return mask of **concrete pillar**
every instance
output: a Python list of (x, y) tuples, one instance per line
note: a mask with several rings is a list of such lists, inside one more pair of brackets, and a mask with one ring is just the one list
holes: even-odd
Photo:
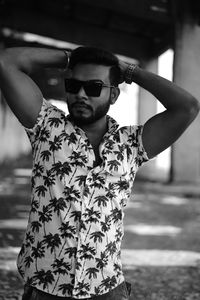
[[(184, 18), (181, 22), (177, 22), (176, 26), (174, 68), (174, 82), (188, 91), (200, 100), (200, 28), (193, 18), (186, 14)], [(184, 133), (174, 145), (172, 148), (172, 181), (177, 182), (200, 183), (200, 115), (197, 118)]]
[[(157, 101), (154, 96), (142, 88), (139, 88), (138, 103), (138, 124), (144, 124), (146, 121), (157, 113)], [(156, 167), (156, 159), (155, 159), (151, 161), (142, 166), (140, 170), (138, 171), (137, 176), (138, 179), (151, 180), (159, 180), (166, 181), (166, 175), (164, 174), (160, 174), (159, 170)], [(141, 67), (146, 70), (152, 72), (156, 74), (158, 74), (158, 57), (147, 62), (141, 62)]]

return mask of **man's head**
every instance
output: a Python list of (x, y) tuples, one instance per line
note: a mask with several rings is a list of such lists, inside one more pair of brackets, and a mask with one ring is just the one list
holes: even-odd
[(115, 55), (110, 52), (106, 51), (106, 50), (93, 47), (79, 47), (72, 51), (72, 52), (69, 63), (69, 69), (73, 70), (74, 67), (78, 64), (94, 64), (107, 66), (111, 69), (110, 70), (109, 74), (110, 84), (116, 86), (117, 88), (120, 80), (120, 70), (118, 64), (118, 59)]
[(90, 47), (80, 47), (72, 51), (70, 59), (69, 66), (68, 66), (71, 71), (71, 76), (70, 80), (66, 80), (67, 102), (70, 114), (74, 121), (79, 124), (90, 124), (104, 117), (107, 113), (111, 104), (114, 104), (118, 97), (119, 93), (118, 85), (120, 80), (120, 70), (118, 66), (118, 58), (111, 53), (101, 49)]

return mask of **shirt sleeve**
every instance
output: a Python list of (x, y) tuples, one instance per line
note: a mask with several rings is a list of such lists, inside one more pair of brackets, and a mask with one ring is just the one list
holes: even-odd
[(47, 123), (49, 116), (52, 112), (53, 108), (54, 109), (56, 108), (49, 102), (45, 99), (43, 97), (43, 101), (40, 112), (39, 113), (36, 121), (33, 127), (34, 128), (28, 128), (24, 127), (27, 134), (32, 145), (33, 145), (40, 133), (42, 128), (44, 128)]
[(134, 162), (137, 166), (138, 168), (140, 167), (146, 162), (150, 160), (144, 148), (142, 140), (142, 134), (144, 126), (145, 125), (137, 125), (133, 126), (130, 126), (129, 129), (129, 135), (128, 140), (134, 154), (133, 156)]

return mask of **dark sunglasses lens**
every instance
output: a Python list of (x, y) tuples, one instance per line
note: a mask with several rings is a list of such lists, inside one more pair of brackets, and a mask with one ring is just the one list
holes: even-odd
[(81, 87), (81, 85), (82, 83), (76, 80), (70, 79), (66, 79), (65, 82), (65, 88), (66, 92), (72, 93), (76, 94), (74, 93), (78, 93)]
[(84, 85), (84, 87), (85, 91), (88, 96), (97, 97), (99, 97), (101, 93), (102, 87), (102, 83), (100, 82), (88, 82), (88, 83)]

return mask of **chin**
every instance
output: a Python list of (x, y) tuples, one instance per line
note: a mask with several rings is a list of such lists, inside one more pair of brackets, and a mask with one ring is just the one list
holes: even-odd
[(94, 123), (96, 121), (95, 118), (91, 117), (80, 117), (80, 116), (78, 117), (72, 116), (72, 120), (76, 123), (74, 124), (81, 125), (88, 125)]

